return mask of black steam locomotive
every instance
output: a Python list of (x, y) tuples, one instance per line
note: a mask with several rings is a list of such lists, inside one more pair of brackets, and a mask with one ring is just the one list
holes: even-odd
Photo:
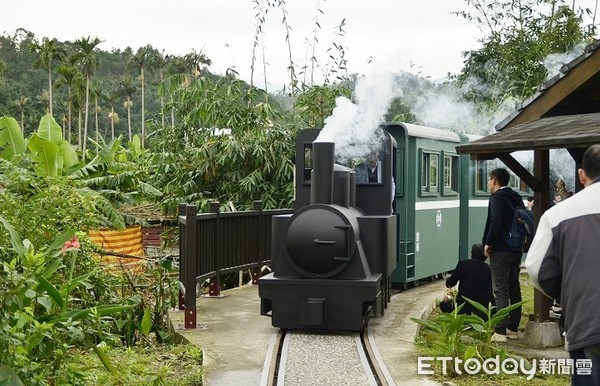
[(296, 144), (296, 197), (294, 215), (274, 216), (272, 224), (272, 273), (259, 279), (259, 293), (261, 300), (261, 315), (272, 315), (272, 326), (289, 329), (362, 330), (368, 317), (382, 315), (390, 299), (391, 284), (390, 277), (396, 265), (396, 245), (397, 219), (393, 209), (396, 142), (386, 131), (381, 131), (382, 140), (375, 152), (378, 156), (371, 168), (368, 177), (362, 176), (360, 165), (343, 166), (334, 162), (335, 143), (315, 141), (320, 130), (304, 130), (298, 137)]

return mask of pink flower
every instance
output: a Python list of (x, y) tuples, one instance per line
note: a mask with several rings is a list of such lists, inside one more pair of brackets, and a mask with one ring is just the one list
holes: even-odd
[(65, 242), (65, 243), (62, 248), (62, 253), (64, 254), (68, 251), (72, 249), (76, 249), (81, 247), (80, 246), (78, 239), (76, 235), (74, 235), (69, 241)]

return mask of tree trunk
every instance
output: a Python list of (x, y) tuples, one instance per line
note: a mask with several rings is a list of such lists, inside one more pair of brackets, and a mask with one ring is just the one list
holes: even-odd
[(49, 63), (48, 69), (49, 89), (48, 87), (49, 97), (49, 113), (52, 117), (53, 115), (53, 108), (52, 79), (52, 73), (51, 66)]
[(129, 98), (128, 99), (128, 104), (127, 108), (128, 116), (128, 123), (129, 141), (133, 140), (132, 139), (132, 135), (131, 122), (131, 106)]
[(141, 71), (141, 83), (142, 81), (141, 88), (141, 105), (142, 109), (141, 114), (141, 147), (144, 148), (145, 138), (145, 85), (144, 70), (142, 66)]
[(82, 148), (82, 144), (81, 140), (82, 136), (82, 113), (81, 109), (78, 113), (78, 139), (77, 141), (78, 145), (78, 149), (81, 150)]
[(114, 106), (111, 106), (111, 141), (114, 140), (115, 133), (114, 128)]
[(175, 126), (175, 116), (173, 104), (173, 98), (171, 97), (171, 115), (171, 127), (174, 128)]
[(95, 97), (95, 140), (98, 144), (99, 137), (98, 118), (98, 99), (99, 98)]
[(89, 84), (90, 80), (88, 75), (86, 78), (86, 93), (85, 106), (84, 125), (84, 129), (82, 142), (83, 146), (82, 145), (83, 160), (85, 161), (86, 146), (86, 142), (88, 130), (88, 121), (89, 99)]

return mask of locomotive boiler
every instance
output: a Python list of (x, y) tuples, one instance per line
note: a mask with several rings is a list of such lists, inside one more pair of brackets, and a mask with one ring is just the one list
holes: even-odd
[(272, 273), (259, 278), (259, 293), (261, 300), (261, 314), (272, 316), (272, 326), (290, 329), (346, 330), (361, 331), (368, 317), (382, 315), (390, 297), (390, 276), (396, 265), (396, 249), (397, 221), (393, 206), (395, 140), (385, 132), (381, 147), (376, 152), (379, 156), (377, 176), (372, 181), (360, 182), (358, 172), (353, 168), (335, 163), (335, 145), (331, 142), (312, 141), (318, 135), (318, 130), (305, 130), (298, 136), (296, 164), (296, 211), (291, 215), (274, 216), (272, 223)]

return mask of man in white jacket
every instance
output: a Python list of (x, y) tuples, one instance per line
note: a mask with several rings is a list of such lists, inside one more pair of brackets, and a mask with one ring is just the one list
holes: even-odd
[(600, 385), (600, 218), (600, 143), (588, 148), (584, 154), (581, 167), (578, 171), (580, 181), (585, 188), (567, 200), (560, 202), (545, 212), (541, 218), (525, 263), (526, 268), (535, 286), (550, 298), (560, 298), (564, 317), (564, 323), (570, 355), (574, 362), (574, 372), (571, 385)]

